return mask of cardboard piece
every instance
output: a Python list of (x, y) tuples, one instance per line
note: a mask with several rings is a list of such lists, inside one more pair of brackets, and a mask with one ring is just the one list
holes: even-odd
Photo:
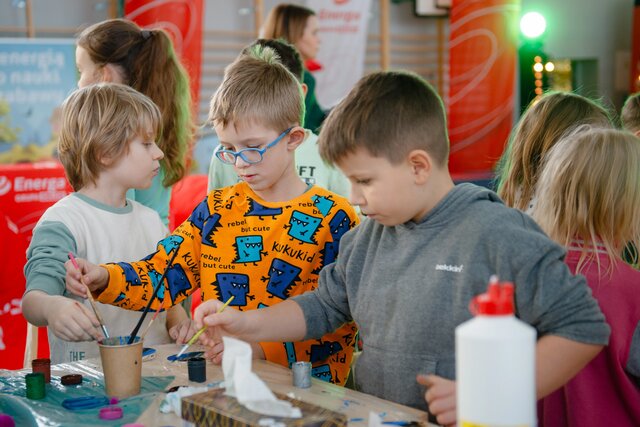
[(279, 399), (287, 400), (302, 411), (302, 418), (289, 418), (271, 417), (253, 412), (237, 402), (237, 400), (224, 394), (225, 390), (221, 388), (202, 393), (189, 396), (182, 399), (182, 419), (193, 423), (198, 427), (220, 426), (237, 427), (246, 427), (261, 426), (260, 421), (269, 418), (285, 426), (306, 427), (347, 427), (347, 415), (309, 403), (294, 399), (278, 393), (274, 393)]

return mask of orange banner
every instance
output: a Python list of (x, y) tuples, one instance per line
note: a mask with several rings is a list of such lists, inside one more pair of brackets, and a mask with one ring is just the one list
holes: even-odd
[(197, 113), (199, 95), (202, 55), (202, 40), (203, 0), (125, 0), (124, 12), (126, 18), (135, 22), (140, 26), (148, 29), (161, 28), (169, 34), (173, 41), (175, 49), (190, 77), (191, 91), (194, 107), (193, 111)]
[(450, 169), (453, 174), (465, 174), (491, 171), (502, 152), (513, 124), (516, 62), (518, 36), (517, 25), (520, 9), (520, 0), (454, 0), (451, 9), (450, 38), (450, 86), (448, 107), (449, 129), (451, 144)]

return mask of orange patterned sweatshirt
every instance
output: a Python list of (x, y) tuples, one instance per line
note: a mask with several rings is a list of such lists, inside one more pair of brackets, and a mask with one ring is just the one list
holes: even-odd
[[(233, 294), (234, 298), (230, 305), (241, 311), (270, 306), (316, 288), (320, 269), (336, 259), (341, 236), (358, 223), (358, 216), (346, 199), (320, 187), (312, 186), (305, 193), (290, 201), (273, 203), (262, 200), (243, 181), (235, 185), (212, 191), (193, 211), (189, 218), (168, 237), (159, 242), (156, 252), (140, 261), (132, 263), (118, 263), (103, 265), (109, 270), (109, 285), (99, 296), (98, 301), (134, 310), (144, 309), (163, 273), (167, 269), (165, 284), (158, 291), (158, 297), (152, 304), (151, 309), (157, 308), (158, 301), (163, 301), (163, 307), (176, 304), (200, 287), (203, 300), (216, 299), (226, 302)], [(356, 331), (355, 324), (349, 323), (320, 339), (291, 343), (261, 343), (266, 359), (289, 367), (293, 361), (312, 361), (312, 376), (343, 386), (349, 371)], [(170, 259), (175, 255), (174, 262), (167, 268)]]

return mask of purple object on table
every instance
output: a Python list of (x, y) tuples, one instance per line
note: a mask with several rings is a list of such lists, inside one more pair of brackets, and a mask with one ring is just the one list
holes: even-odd
[(13, 418), (14, 417), (8, 416), (10, 415), (0, 413), (0, 427), (15, 427), (15, 422)]

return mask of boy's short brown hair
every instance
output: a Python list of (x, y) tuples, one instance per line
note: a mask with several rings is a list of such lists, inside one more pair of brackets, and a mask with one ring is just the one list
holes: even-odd
[(631, 95), (625, 102), (621, 111), (621, 120), (623, 128), (633, 133), (638, 134), (640, 131), (640, 92)]
[(376, 72), (362, 78), (347, 96), (331, 113), (323, 125), (318, 141), (321, 156), (326, 162), (335, 163), (360, 147), (364, 148), (373, 156), (386, 158), (393, 164), (399, 164), (413, 149), (425, 150), (440, 167), (448, 164), (449, 146), (444, 105), (436, 91), (425, 81), (414, 73), (395, 71), (393, 72)]
[(292, 126), (304, 124), (305, 106), (301, 85), (294, 75), (281, 64), (275, 51), (271, 48), (258, 45), (241, 55), (225, 69), (223, 81), (211, 100), (208, 122), (214, 125), (220, 124), (225, 128), (230, 122), (236, 126), (240, 123), (247, 123), (260, 124), (281, 132)]
[[(128, 152), (130, 142), (138, 136), (149, 137), (154, 140), (161, 136), (161, 117), (158, 107), (146, 96), (126, 85), (111, 83), (100, 83), (77, 90), (67, 97), (62, 106), (62, 123), (58, 145), (59, 157), (64, 167), (67, 178), (76, 192), (90, 183), (95, 183), (100, 173)], [(151, 129), (152, 135), (146, 134)]]

